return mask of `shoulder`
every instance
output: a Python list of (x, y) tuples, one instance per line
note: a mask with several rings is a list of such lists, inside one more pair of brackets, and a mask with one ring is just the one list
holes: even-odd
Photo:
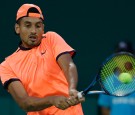
[(10, 55), (6, 57), (5, 56), (5, 61), (12, 62), (14, 62), (19, 56), (20, 58), (19, 52), (20, 54), (20, 50), (18, 49)]
[(59, 41), (59, 42), (64, 40), (59, 34), (53, 31), (50, 31), (46, 32), (44, 35), (43, 33), (43, 38), (42, 42), (45, 42), (45, 44), (51, 44), (55, 43)]
[(43, 38), (49, 39), (53, 39), (62, 38), (59, 34), (53, 31), (50, 31), (46, 32), (44, 35), (43, 33)]
[(44, 34), (47, 36), (54, 36), (59, 34), (53, 31), (49, 31)]

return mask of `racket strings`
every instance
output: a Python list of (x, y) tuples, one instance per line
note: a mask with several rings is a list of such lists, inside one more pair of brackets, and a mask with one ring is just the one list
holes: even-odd
[[(123, 96), (133, 92), (135, 89), (135, 61), (134, 57), (133, 57), (129, 55), (124, 55), (124, 54), (122, 55), (114, 56), (113, 58), (106, 62), (102, 68), (100, 75), (100, 81), (104, 89), (108, 91), (111, 95), (119, 96)], [(132, 77), (132, 81), (129, 83), (124, 83), (119, 80), (119, 75), (122, 73), (129, 73)]]

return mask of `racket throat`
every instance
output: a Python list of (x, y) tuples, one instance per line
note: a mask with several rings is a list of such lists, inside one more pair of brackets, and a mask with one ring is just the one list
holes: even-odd
[(88, 91), (87, 94), (105, 94), (105, 92), (103, 91)]
[(85, 89), (82, 93), (83, 96), (85, 96), (92, 88), (96, 83), (97, 81), (96, 77), (92, 82), (87, 88), (88, 89)]

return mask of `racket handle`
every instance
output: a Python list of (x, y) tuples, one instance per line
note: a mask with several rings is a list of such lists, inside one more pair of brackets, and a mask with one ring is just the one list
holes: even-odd
[(78, 98), (82, 98), (83, 96), (83, 91), (82, 91), (77, 94), (78, 96)]

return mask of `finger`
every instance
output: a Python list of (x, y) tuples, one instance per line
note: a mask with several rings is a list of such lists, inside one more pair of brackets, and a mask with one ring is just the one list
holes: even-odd
[(82, 98), (78, 98), (79, 102), (84, 102), (85, 101), (85, 97), (80, 97)]
[(57, 106), (56, 107), (63, 110), (64, 110), (70, 106), (67, 104), (61, 104)]
[(64, 102), (59, 105), (64, 109), (65, 109), (71, 106), (67, 101), (66, 99)]
[(79, 102), (75, 97), (71, 97), (69, 98), (68, 98), (67, 102), (72, 106), (78, 104)]
[(72, 106), (73, 104), (74, 106), (74, 102), (69, 98), (68, 100), (67, 98), (67, 103)]

